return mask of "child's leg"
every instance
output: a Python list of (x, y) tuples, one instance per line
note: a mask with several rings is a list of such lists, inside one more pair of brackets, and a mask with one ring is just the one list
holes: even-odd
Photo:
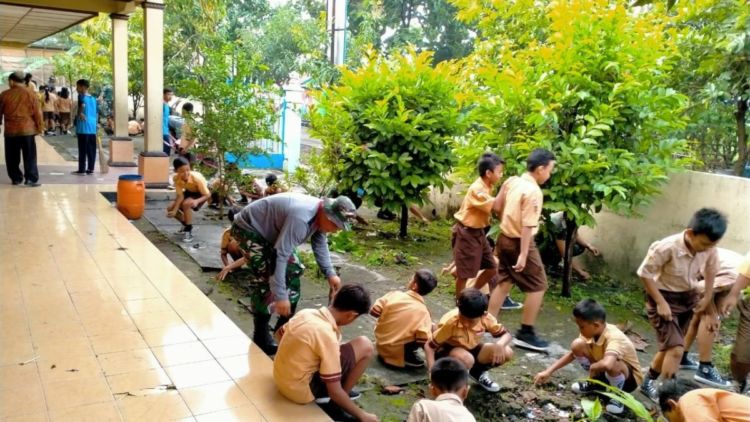
[(459, 347), (455, 347), (451, 349), (448, 355), (458, 360), (469, 370), (474, 367), (475, 361), (474, 356), (467, 350), (463, 348)]
[(679, 369), (679, 365), (683, 354), (684, 348), (681, 346), (675, 346), (665, 351), (664, 350), (664, 355), (661, 373), (664, 379), (670, 379), (674, 377)]
[[(697, 337), (697, 341), (699, 357), (699, 361), (702, 363), (708, 363), (712, 361), (712, 350), (718, 327), (716, 331), (711, 332), (699, 316), (695, 315), (693, 319), (698, 319)], [(685, 351), (689, 350), (688, 348), (687, 337), (686, 342)]]
[(183, 217), (182, 221), (184, 225), (188, 226), (192, 224), (193, 200), (187, 199), (180, 204), (180, 208), (183, 213)]
[[(342, 374), (342, 386), (345, 391), (350, 392), (365, 371), (373, 355), (373, 344), (367, 337), (361, 336), (346, 343), (352, 347), (354, 356), (353, 358), (354, 364), (349, 372)], [(343, 355), (341, 359), (345, 358)]]
[(622, 360), (618, 360), (613, 366), (610, 370), (605, 372), (605, 376), (609, 385), (610, 385), (624, 391), (626, 382), (630, 374), (630, 368)]
[(582, 339), (576, 338), (571, 344), (570, 348), (576, 360), (581, 366), (585, 371), (589, 371), (591, 365), (594, 361), (590, 353), (589, 347), (586, 342)]
[(493, 289), (491, 293), (488, 307), (488, 311), (490, 315), (497, 316), (499, 313), (503, 303), (508, 295), (512, 287), (511, 279), (507, 279), (501, 281), (496, 288)]
[(695, 340), (698, 333), (700, 320), (699, 316), (694, 315), (691, 321), (688, 329), (685, 335), (684, 348), (687, 353), (691, 349), (692, 345)]
[[(508, 345), (502, 345), (495, 343), (484, 343), (482, 346), (476, 360), (478, 364), (479, 364), (491, 367), (500, 366), (511, 360), (513, 356), (513, 349)], [(502, 348), (503, 359), (498, 363), (493, 362), (494, 353), (500, 348)]]

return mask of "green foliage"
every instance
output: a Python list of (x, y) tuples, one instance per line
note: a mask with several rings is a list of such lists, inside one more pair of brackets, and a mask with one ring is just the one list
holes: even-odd
[(361, 67), (355, 71), (344, 69), (339, 83), (316, 93), (318, 104), (311, 113), (312, 134), (322, 140), (328, 164), (341, 192), (364, 190), (367, 201), (381, 200), (384, 208), (398, 212), (404, 204), (423, 204), (430, 187), (443, 188), (450, 185), (446, 177), (454, 162), (452, 145), (455, 138), (464, 132), (465, 122), (461, 117), (462, 98), (453, 65), (444, 61), (433, 68), (430, 53), (417, 53), (411, 48), (408, 53), (390, 58), (371, 53)]
[(581, 399), (581, 404), (583, 411), (587, 418), (589, 420), (593, 422), (598, 421), (601, 417), (603, 413), (603, 409), (601, 403), (599, 399), (592, 400), (587, 398)]
[(333, 175), (325, 155), (325, 151), (311, 149), (304, 160), (305, 164), (299, 166), (292, 172), (286, 171), (285, 178), (291, 185), (300, 187), (307, 193), (313, 196), (321, 197), (328, 196), (334, 185)]
[(266, 87), (250, 82), (250, 78), (260, 67), (257, 56), (249, 54), (247, 49), (241, 48), (218, 37), (210, 40), (206, 39), (200, 47), (205, 53), (202, 63), (195, 67), (194, 77), (182, 81), (178, 88), (183, 95), (198, 101), (203, 105), (204, 115), (188, 121), (196, 138), (200, 140), (196, 149), (218, 163), (220, 180), (224, 191), (228, 182), (224, 176), (226, 168), (224, 159), (226, 152), (239, 156), (248, 153), (263, 153), (251, 142), (270, 139), (277, 140), (272, 128), (275, 116), (273, 102), (267, 92)]
[(128, 21), (128, 95), (133, 99), (133, 105), (132, 114), (133, 118), (137, 118), (137, 111), (142, 105), (145, 93), (144, 88), (145, 77), (144, 74), (144, 52), (143, 33), (144, 23), (143, 10), (139, 8), (130, 17)]
[(69, 86), (74, 86), (76, 79), (87, 79), (91, 81), (92, 87), (101, 87), (111, 83), (112, 78), (111, 63), (111, 27), (110, 18), (106, 15), (102, 14), (81, 24), (76, 31), (72, 32), (69, 37), (72, 44), (71, 48), (64, 53), (56, 55), (52, 58), (57, 74), (64, 76)]
[(475, 54), (468, 58), (465, 80), (473, 83), (477, 106), (472, 112), (476, 127), (472, 137), (458, 146), (464, 172), (473, 171), (476, 157), (488, 148), (501, 153), (508, 159), (509, 175), (524, 172), (526, 155), (534, 148), (543, 147), (556, 153), (559, 165), (546, 190), (545, 208), (551, 211), (565, 211), (568, 222), (575, 227), (594, 224), (593, 214), (605, 206), (617, 213), (632, 214), (660, 189), (669, 173), (687, 165), (688, 144), (675, 135), (686, 125), (683, 113), (688, 99), (670, 87), (668, 79), (677, 51), (663, 24), (663, 15), (654, 13), (630, 14), (623, 5), (603, 0), (570, 0), (542, 3), (543, 7), (534, 7), (530, 1), (497, 1), (485, 7), (468, 0), (456, 0), (460, 18), (476, 24), (481, 31)]
[[(618, 401), (627, 407), (638, 419), (647, 422), (652, 422), (654, 420), (649, 411), (643, 404), (630, 394), (619, 389), (597, 380), (591, 378), (584, 380), (602, 387), (606, 390), (598, 393), (604, 396)], [(584, 399), (581, 402), (584, 412), (591, 422), (598, 421), (602, 414), (602, 408), (598, 398), (592, 404), (590, 400)]]

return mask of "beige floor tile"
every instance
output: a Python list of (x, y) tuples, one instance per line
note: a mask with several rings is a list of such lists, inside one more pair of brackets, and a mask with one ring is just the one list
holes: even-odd
[(161, 298), (161, 293), (149, 283), (150, 284), (142, 284), (127, 286), (119, 286), (113, 287), (113, 289), (120, 300), (125, 301), (130, 301), (142, 299), (146, 299)]
[(84, 329), (88, 336), (105, 335), (113, 333), (120, 333), (130, 331), (137, 331), (137, 328), (128, 315), (123, 315), (116, 309), (111, 310), (97, 315), (93, 314), (81, 319)]
[(93, 350), (87, 337), (82, 335), (77, 337), (70, 337), (64, 338), (45, 336), (34, 337), (33, 341), (36, 354), (42, 358), (51, 358), (59, 356), (68, 356), (93, 355)]
[(159, 362), (149, 349), (138, 349), (140, 350), (123, 351), (99, 355), (98, 359), (105, 375), (114, 375), (149, 369), (160, 368)]
[(157, 312), (164, 312), (173, 310), (169, 303), (167, 303), (162, 297), (153, 297), (155, 298), (140, 299), (125, 301), (124, 306), (131, 315), (142, 313)]
[(39, 384), (40, 381), (36, 361), (25, 365), (19, 365), (15, 364), (0, 366), (0, 390), (3, 390), (17, 387), (29, 383)]
[(263, 422), (265, 421), (258, 410), (253, 405), (249, 405), (207, 414), (197, 416), (196, 419), (199, 422)]
[(71, 294), (89, 292), (106, 291), (111, 289), (105, 280), (103, 275), (99, 274), (98, 276), (71, 277), (64, 282), (67, 289)]
[(6, 418), (2, 418), (2, 422), (49, 422), (48, 414), (46, 411), (38, 413), (23, 415), (12, 417)]
[(30, 336), (8, 337), (3, 336), (3, 343), (1, 348), (0, 346), (0, 365), (18, 364), (29, 360), (35, 357)]
[(153, 393), (157, 393), (166, 390), (172, 383), (165, 371), (161, 368), (142, 370), (115, 375), (106, 376), (111, 390), (115, 395), (120, 394), (129, 393), (137, 395), (143, 395)]
[(51, 422), (121, 422), (121, 417), (119, 411), (114, 401), (109, 402), (98, 403), (56, 411), (50, 414), (50, 418)]
[(187, 325), (183, 323), (184, 324), (164, 327), (160, 327), (141, 331), (142, 334), (145, 340), (150, 347), (157, 347), (167, 345), (191, 342), (197, 340), (197, 338)]
[(148, 347), (139, 332), (129, 331), (106, 335), (91, 336), (89, 339), (94, 350), (98, 354), (102, 354), (116, 352), (139, 349), (144, 349)]
[(180, 389), (203, 385), (230, 380), (230, 377), (216, 361), (201, 362), (165, 368), (165, 370), (174, 383), (177, 388)]
[(112, 400), (112, 395), (106, 382), (103, 376), (70, 380), (58, 381), (44, 384), (44, 390), (49, 412), (55, 412), (66, 409), (95, 403), (108, 402)]
[(169, 391), (159, 394), (148, 395), (140, 396), (125, 396), (118, 400), (117, 404), (123, 417), (124, 421), (145, 422), (153, 421), (156, 422), (172, 420), (191, 417), (191, 413), (184, 401), (177, 391)]
[(8, 417), (39, 413), (46, 410), (45, 398), (41, 383), (35, 380), (7, 389), (0, 390), (0, 419)]
[(272, 374), (273, 365), (273, 361), (258, 348), (254, 344), (246, 355), (240, 355), (217, 359), (222, 366), (230, 375), (234, 379), (240, 379), (244, 377), (251, 377), (255, 375), (266, 376)]
[(203, 341), (203, 343), (215, 358), (221, 358), (248, 354), (251, 343), (250, 339), (245, 336), (230, 336), (232, 337), (217, 338)]
[(282, 396), (275, 387), (272, 376), (269, 374), (265, 376), (254, 376), (245, 378), (237, 381), (239, 387), (257, 408), (268, 422), (285, 422), (290, 421), (321, 422), (330, 420), (321, 409), (314, 404), (302, 405), (295, 404)]
[(214, 359), (205, 347), (199, 342), (186, 343), (164, 346), (152, 348), (152, 350), (163, 367), (173, 366), (204, 361), (210, 360)]
[(102, 371), (98, 361), (93, 353), (85, 355), (66, 355), (59, 352), (56, 356), (50, 357), (41, 357), (37, 362), (39, 369), (39, 375), (44, 383), (48, 383), (56, 381), (82, 379), (102, 376)]
[(251, 403), (244, 394), (233, 381), (218, 383), (178, 390), (194, 415), (199, 415), (242, 406), (250, 405)]
[(139, 330), (143, 331), (163, 327), (180, 326), (184, 325), (184, 322), (180, 316), (174, 311), (165, 311), (167, 312), (144, 313), (133, 315), (132, 319)]

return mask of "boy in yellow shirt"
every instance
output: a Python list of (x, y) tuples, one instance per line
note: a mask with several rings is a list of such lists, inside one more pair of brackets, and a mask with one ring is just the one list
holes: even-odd
[(375, 327), (376, 348), (380, 359), (388, 365), (400, 368), (408, 367), (417, 368), (424, 366), (424, 362), (416, 353), (419, 348), (423, 348), (430, 337), (432, 329), (432, 322), (430, 313), (424, 301), (424, 296), (432, 292), (437, 285), (437, 280), (434, 274), (425, 268), (415, 272), (407, 287), (407, 292), (392, 291), (378, 299), (370, 310), (370, 314), (378, 320)]
[[(630, 340), (619, 328), (606, 322), (606, 312), (602, 305), (591, 299), (584, 299), (573, 308), (573, 315), (581, 335), (571, 343), (571, 350), (548, 368), (535, 375), (534, 384), (546, 383), (557, 370), (576, 361), (589, 373), (589, 377), (603, 382), (626, 392), (631, 392), (635, 390), (643, 379), (635, 347)], [(588, 393), (598, 389), (595, 384), (584, 381), (572, 384), (572, 391), (579, 393)], [(618, 401), (611, 399), (606, 407), (607, 412), (617, 415), (623, 413), (624, 405)]]
[[(483, 388), (491, 393), (500, 391), (500, 386), (490, 378), (487, 370), (491, 367), (499, 366), (508, 362), (513, 356), (513, 351), (509, 344), (512, 339), (510, 334), (492, 315), (487, 312), (488, 300), (485, 294), (475, 288), (466, 288), (459, 295), (457, 302), (457, 308), (447, 313), (441, 318), (437, 328), (433, 333), (431, 341), (424, 347), (428, 366), (431, 369), (436, 359), (449, 356), (461, 361), (469, 371), (470, 376)], [(496, 340), (491, 343), (483, 343), (482, 338), (486, 331)]]
[(206, 201), (210, 200), (211, 196), (206, 180), (198, 171), (192, 171), (189, 161), (181, 156), (174, 159), (173, 165), (176, 174), (173, 177), (176, 195), (175, 199), (167, 210), (167, 217), (176, 219), (182, 224), (182, 228), (176, 233), (183, 235), (183, 242), (189, 242), (193, 240), (192, 231), (192, 213), (199, 210)]
[(690, 381), (682, 379), (673, 379), (664, 383), (659, 389), (659, 404), (664, 417), (670, 422), (750, 422), (750, 397), (718, 389), (706, 388), (697, 388), (698, 386)]
[(468, 372), (461, 362), (451, 357), (438, 359), (432, 367), (430, 374), (430, 393), (435, 400), (423, 399), (414, 404), (406, 422), (475, 422), (475, 418), (463, 404), (468, 394), (469, 388), (467, 384), (468, 380)]
[(737, 270), (738, 275), (733, 287), (723, 303), (720, 311), (722, 315), (727, 315), (736, 305), (739, 311), (739, 321), (737, 331), (737, 335), (731, 355), (730, 362), (730, 367), (733, 377), (739, 384), (739, 392), (749, 392), (747, 379), (750, 372), (750, 294), (745, 294), (742, 299), (742, 292), (750, 286), (750, 252), (743, 259)]

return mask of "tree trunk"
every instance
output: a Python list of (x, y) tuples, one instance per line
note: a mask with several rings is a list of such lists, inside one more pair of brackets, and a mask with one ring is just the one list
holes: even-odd
[(409, 208), (407, 204), (402, 204), (401, 216), (399, 236), (403, 238), (407, 237), (407, 231), (409, 211), (408, 208)]
[(741, 96), (737, 103), (737, 108), (734, 114), (735, 116), (737, 132), (738, 152), (738, 159), (735, 165), (735, 175), (739, 176), (743, 175), (748, 156), (746, 124), (746, 117), (748, 109), (748, 98)]
[(564, 266), (562, 285), (561, 296), (566, 297), (571, 297), (571, 289), (570, 291), (572, 275), (572, 252), (578, 228), (575, 222), (569, 219), (567, 213), (565, 213), (563, 218), (564, 218), (566, 230), (565, 233), (565, 244), (563, 260)]

